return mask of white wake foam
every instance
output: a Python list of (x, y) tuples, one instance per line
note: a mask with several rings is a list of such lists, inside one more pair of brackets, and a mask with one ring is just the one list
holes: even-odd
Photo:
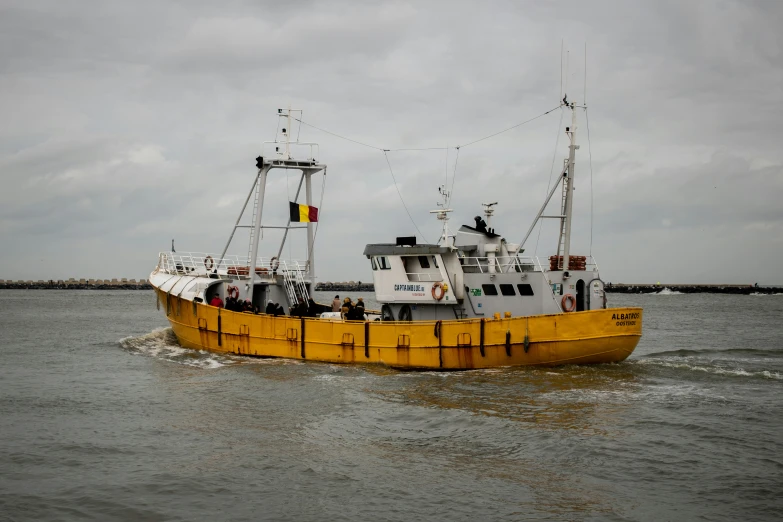
[(743, 377), (751, 377), (778, 380), (783, 380), (783, 374), (767, 370), (759, 371), (748, 371), (742, 368), (729, 368), (714, 366), (705, 366), (682, 361), (675, 362), (658, 359), (639, 359), (633, 362), (636, 364), (646, 365), (702, 372), (717, 375), (721, 375)]
[(158, 358), (166, 361), (204, 369), (214, 369), (229, 365), (236, 364), (238, 361), (231, 357), (200, 350), (192, 350), (180, 346), (171, 328), (158, 328), (149, 333), (135, 337), (131, 336), (121, 339), (119, 343), (121, 347), (134, 354)]
[(683, 293), (675, 290), (672, 290), (666, 287), (664, 287), (661, 291), (657, 292), (657, 295), (683, 295)]

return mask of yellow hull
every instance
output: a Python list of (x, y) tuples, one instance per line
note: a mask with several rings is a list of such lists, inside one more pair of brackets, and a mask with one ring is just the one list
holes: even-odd
[(445, 321), (387, 322), (335, 321), (320, 319), (262, 315), (233, 312), (182, 299), (156, 289), (161, 307), (165, 312), (179, 343), (184, 347), (241, 355), (309, 360), (333, 363), (380, 364), (400, 368), (453, 370), (532, 365), (547, 366), (619, 362), (627, 358), (636, 347), (642, 331), (642, 308), (621, 308), (504, 319), (476, 319)]

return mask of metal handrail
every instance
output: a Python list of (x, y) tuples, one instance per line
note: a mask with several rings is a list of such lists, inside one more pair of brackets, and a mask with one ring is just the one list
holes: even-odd
[(439, 273), (419, 272), (413, 272), (409, 273), (405, 273), (409, 281), (428, 282), (442, 281), (442, 277)]
[[(250, 276), (249, 260), (248, 256), (227, 255), (221, 260), (219, 254), (194, 252), (160, 252), (157, 269), (166, 273), (181, 275), (206, 276), (233, 279), (244, 279)], [(261, 271), (266, 274), (273, 275), (278, 272), (303, 272), (299, 261), (293, 260), (275, 262), (274, 267), (271, 258), (258, 258), (255, 267), (257, 273)]]
[(459, 258), (464, 272), (466, 268), (477, 268), (480, 273), (489, 273), (489, 269), (491, 265), (495, 266), (495, 273), (504, 273), (516, 271), (517, 267), (521, 271), (525, 271), (525, 267), (533, 265), (532, 261), (527, 263), (525, 258), (521, 258), (518, 256), (497, 256), (492, 258), (486, 257), (463, 257)]
[[(264, 141), (262, 144), (262, 151), (265, 157), (272, 159), (282, 159), (283, 152), (279, 149), (288, 145), (290, 151), (294, 149), (300, 150), (304, 148), (309, 148), (309, 157), (301, 161), (316, 161), (320, 153), (319, 143), (292, 141), (287, 143), (283, 141)], [(274, 145), (276, 150), (274, 151), (273, 156), (268, 147)], [(290, 159), (294, 161), (298, 161), (291, 155)]]

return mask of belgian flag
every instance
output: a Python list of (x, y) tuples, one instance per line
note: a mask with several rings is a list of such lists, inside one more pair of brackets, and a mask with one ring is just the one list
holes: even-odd
[(318, 208), (311, 206), (298, 204), (293, 202), (289, 202), (290, 214), (290, 222), (318, 222)]

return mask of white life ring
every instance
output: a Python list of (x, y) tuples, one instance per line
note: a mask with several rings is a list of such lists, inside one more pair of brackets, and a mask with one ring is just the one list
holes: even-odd
[(207, 270), (210, 271), (213, 269), (214, 265), (214, 261), (212, 257), (213, 256), (208, 255), (204, 260), (204, 264)]

